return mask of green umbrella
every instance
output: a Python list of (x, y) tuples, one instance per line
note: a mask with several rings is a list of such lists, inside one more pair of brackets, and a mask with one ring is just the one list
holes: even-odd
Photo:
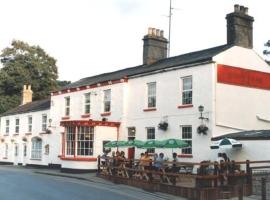
[(128, 140), (124, 146), (129, 147), (140, 147), (145, 143), (143, 141), (139, 140), (129, 140), (129, 142)]
[(120, 147), (125, 146), (125, 144), (128, 142), (124, 141), (111, 141), (107, 143), (103, 146), (106, 148)]
[(161, 141), (161, 147), (164, 148), (182, 148), (189, 147), (190, 145), (184, 141), (179, 139), (169, 139)]
[(160, 148), (161, 146), (161, 142), (157, 140), (149, 140), (145, 142), (144, 143), (141, 147), (140, 145), (140, 148)]

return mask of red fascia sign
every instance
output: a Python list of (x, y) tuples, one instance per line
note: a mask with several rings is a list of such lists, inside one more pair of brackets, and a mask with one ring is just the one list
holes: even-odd
[(227, 84), (241, 86), (261, 89), (270, 90), (270, 73), (268, 73), (252, 70), (235, 67), (224, 65), (218, 64), (217, 67), (217, 82)]

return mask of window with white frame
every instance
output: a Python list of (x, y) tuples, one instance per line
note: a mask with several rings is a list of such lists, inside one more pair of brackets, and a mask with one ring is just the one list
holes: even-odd
[(19, 151), (18, 147), (19, 149), (18, 143), (13, 144), (15, 145), (14, 148), (15, 148), (14, 151), (14, 156), (18, 156), (18, 151)]
[(148, 108), (155, 108), (156, 106), (156, 82), (150, 82), (152, 83), (147, 83), (147, 104)]
[(37, 160), (41, 159), (42, 155), (42, 139), (37, 137), (33, 137), (35, 138), (32, 138), (32, 144), (31, 155), (31, 159), (39, 159)]
[(90, 98), (91, 94), (90, 93), (86, 93), (85, 95), (84, 93), (84, 114), (90, 114), (90, 109), (91, 99)]
[(50, 149), (50, 148), (49, 144), (46, 144), (44, 148), (45, 148), (45, 155), (49, 155)]
[(74, 155), (75, 153), (75, 127), (66, 127), (66, 155)]
[(136, 127), (128, 127), (128, 140), (134, 140), (136, 136)]
[(20, 119), (18, 118), (16, 118), (15, 121), (15, 133), (17, 133), (18, 135), (19, 131), (20, 123)]
[(27, 155), (27, 144), (24, 144), (23, 147), (23, 154), (25, 158)]
[(10, 120), (8, 119), (6, 119), (6, 132), (5, 130), (6, 134), (10, 134), (9, 133), (10, 127), (9, 129), (10, 125)]
[(8, 144), (5, 144), (5, 158), (8, 158)]
[(70, 97), (65, 97), (65, 116), (69, 116), (70, 114)]
[[(155, 128), (153, 127), (148, 127), (146, 128), (147, 134), (147, 140), (154, 140), (155, 138)], [(150, 153), (155, 153), (155, 148), (149, 148), (146, 150)]]
[(47, 128), (47, 116), (48, 115), (44, 114), (42, 116), (42, 131), (45, 132)]
[(181, 126), (182, 136), (182, 140), (189, 144), (189, 147), (186, 148), (182, 148), (182, 154), (192, 154), (192, 126)]
[(31, 133), (32, 131), (32, 116), (28, 116), (28, 133)]
[(183, 77), (182, 80), (182, 105), (191, 104), (192, 104), (192, 76), (187, 76), (189, 77)]
[(80, 126), (78, 127), (77, 142), (77, 155), (80, 156), (91, 156), (93, 155), (93, 151), (94, 133), (94, 128), (92, 127), (88, 127)]
[(108, 90), (104, 90), (104, 112), (110, 112), (111, 110), (111, 91), (109, 88)]

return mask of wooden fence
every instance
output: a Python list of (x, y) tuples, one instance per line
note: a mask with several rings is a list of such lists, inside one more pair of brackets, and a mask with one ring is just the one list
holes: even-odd
[(104, 178), (119, 184), (124, 184), (141, 188), (151, 191), (164, 192), (190, 199), (203, 200), (213, 200), (223, 198), (239, 197), (239, 199), (243, 199), (243, 196), (248, 196), (252, 194), (252, 169), (266, 164), (270, 166), (270, 161), (249, 161), (249, 160), (237, 162), (234, 161), (218, 163), (218, 162), (203, 161), (199, 163), (191, 162), (163, 162), (162, 167), (158, 168), (155, 167), (155, 163), (151, 160), (143, 163), (139, 160), (118, 160), (115, 158), (108, 157), (102, 161), (99, 156), (98, 161), (98, 174)]

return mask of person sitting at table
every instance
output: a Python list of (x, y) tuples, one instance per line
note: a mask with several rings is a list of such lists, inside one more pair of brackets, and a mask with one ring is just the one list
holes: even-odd
[(160, 170), (161, 168), (162, 166), (163, 168), (164, 158), (164, 154), (162, 153), (161, 152), (157, 158), (156, 158), (154, 162), (154, 166), (156, 170)]
[(180, 169), (180, 168), (181, 167), (177, 166), (177, 162), (179, 162), (179, 160), (177, 156), (177, 152), (176, 154), (174, 151), (172, 161), (172, 166), (171, 171), (174, 173), (178, 173)]
[(149, 155), (147, 151), (144, 153), (144, 155), (141, 160), (142, 161), (141, 164), (146, 168), (144, 169), (148, 169), (149, 170), (151, 165), (151, 161), (152, 161), (150, 156)]
[[(144, 153), (144, 157), (142, 159), (141, 163), (144, 170), (152, 170), (152, 160), (147, 151)], [(152, 178), (152, 174), (151, 173), (147, 173), (147, 175), (151, 181)]]

